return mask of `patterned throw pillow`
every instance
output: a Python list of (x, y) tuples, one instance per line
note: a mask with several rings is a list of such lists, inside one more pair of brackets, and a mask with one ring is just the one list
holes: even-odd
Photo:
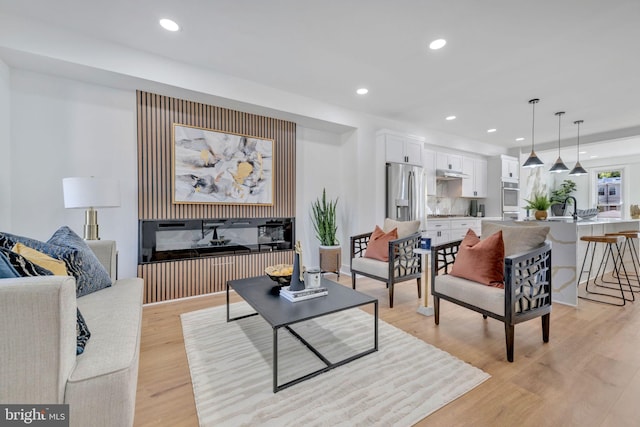
[(7, 278), (14, 278), (21, 277), (12, 265), (7, 257), (2, 250), (0, 253), (0, 279)]
[(17, 243), (22, 243), (27, 246), (53, 257), (64, 261), (69, 274), (76, 278), (76, 296), (80, 297), (112, 285), (109, 274), (86, 243), (68, 227), (64, 226), (57, 230), (47, 242), (43, 242), (25, 237), (0, 232), (0, 246), (11, 248)]
[(63, 226), (54, 233), (47, 243), (72, 250), (76, 252), (76, 256), (72, 267), (73, 271), (69, 270), (76, 278), (77, 283), (77, 297), (80, 297), (112, 285), (111, 277), (94, 253), (84, 240), (75, 233), (68, 226)]
[[(11, 251), (3, 247), (0, 247), (0, 278), (31, 277), (53, 275), (50, 271), (36, 265), (32, 263), (21, 255)], [(76, 354), (78, 355), (84, 352), (85, 346), (91, 335), (86, 323), (78, 308), (77, 311), (77, 320), (76, 331), (77, 343)], [(1, 275), (4, 270), (9, 272), (7, 276)], [(13, 271), (16, 275), (9, 275)], [(6, 265), (11, 268), (3, 268)]]
[(21, 255), (5, 248), (0, 248), (0, 252), (5, 256), (10, 264), (20, 277), (43, 276), (48, 275), (52, 275), (54, 274), (50, 271), (33, 263)]

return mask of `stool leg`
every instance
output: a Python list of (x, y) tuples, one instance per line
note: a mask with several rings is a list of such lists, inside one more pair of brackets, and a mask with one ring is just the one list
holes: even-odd
[[(623, 302), (619, 303), (616, 303), (599, 299), (580, 296), (578, 297), (582, 299), (605, 304), (617, 306), (624, 306), (626, 303), (626, 298), (623, 290), (621, 281), (618, 282), (621, 295), (620, 297), (604, 293), (589, 290), (589, 281), (593, 267), (593, 263), (595, 255), (596, 247), (597, 247), (595, 242), (593, 242), (591, 261), (589, 269), (589, 274), (587, 279), (586, 290), (587, 293), (593, 295), (598, 295), (620, 300)], [(606, 264), (610, 258), (614, 261), (614, 271), (618, 271), (616, 264), (617, 260), (613, 252), (612, 243), (607, 243), (597, 272), (594, 278), (594, 285), (599, 286), (596, 282), (601, 270), (606, 270)], [(583, 271), (584, 269), (584, 265), (588, 256), (588, 252), (591, 242), (588, 242), (587, 249), (583, 263)], [(618, 251), (618, 257), (620, 254), (619, 248), (616, 244), (616, 248)]]
[[(620, 290), (624, 299), (631, 301), (635, 301), (635, 295), (625, 267), (623, 258), (625, 253), (626, 246), (628, 239), (626, 239), (622, 244), (622, 251), (617, 243), (616, 245), (617, 257), (613, 253), (612, 244), (609, 244), (609, 252), (605, 250), (606, 256), (603, 255), (603, 261), (600, 265), (598, 271), (598, 275), (600, 275), (600, 282), (599, 285), (594, 279), (594, 284), (599, 287), (609, 289)], [(610, 258), (613, 263), (613, 268), (612, 277), (618, 280), (616, 281), (611, 281), (605, 280), (606, 268)], [(624, 280), (629, 289), (628, 291), (622, 289), (622, 280)], [(631, 295), (630, 299), (625, 297), (624, 292), (630, 292)], [(617, 286), (606, 286), (604, 283), (612, 284)], [(622, 269), (624, 272), (624, 277), (620, 276)], [(608, 294), (600, 294), (604, 296)], [(602, 271), (601, 276), (599, 271)]]

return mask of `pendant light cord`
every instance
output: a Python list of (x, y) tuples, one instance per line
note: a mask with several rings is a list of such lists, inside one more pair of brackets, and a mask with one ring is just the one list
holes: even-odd
[(534, 145), (535, 137), (534, 139), (535, 131), (535, 104), (539, 102), (539, 99), (535, 98), (537, 99), (532, 99), (528, 101), (532, 106), (532, 136), (531, 140), (532, 150), (532, 154), (534, 151)]
[(534, 139), (535, 119), (535, 105), (537, 101), (533, 100), (529, 102), (533, 103), (532, 104), (532, 153), (534, 150)]

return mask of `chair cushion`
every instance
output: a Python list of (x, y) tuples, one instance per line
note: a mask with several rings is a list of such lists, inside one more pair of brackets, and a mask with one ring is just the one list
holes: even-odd
[(480, 240), (473, 230), (469, 229), (465, 237), (461, 243), (453, 265), (450, 274), (454, 276), (474, 281), (489, 286), (504, 287), (504, 244), (502, 238), (502, 231), (493, 234), (484, 240)]
[(445, 295), (473, 306), (501, 316), (505, 315), (505, 293), (504, 289), (489, 286), (485, 286), (477, 282), (453, 276), (449, 274), (436, 276), (433, 284), (435, 292)]
[(398, 239), (398, 233), (396, 228), (386, 233), (376, 225), (374, 230), (367, 245), (364, 257), (378, 260), (386, 262), (389, 260), (388, 253), (389, 255), (389, 242)]
[(388, 262), (385, 262), (370, 258), (361, 257), (357, 257), (352, 259), (351, 267), (353, 271), (365, 273), (378, 277), (385, 279), (388, 279), (388, 270), (389, 266)]
[(395, 228), (397, 229), (398, 239), (402, 239), (418, 232), (420, 225), (420, 220), (412, 221), (397, 221), (389, 218), (385, 218), (383, 226), (383, 231), (388, 232)]
[(538, 247), (544, 243), (550, 230), (550, 226), (540, 226), (533, 222), (529, 225), (522, 224), (513, 226), (483, 221), (481, 234), (483, 239), (501, 230), (503, 234), (505, 257), (520, 253), (529, 251)]

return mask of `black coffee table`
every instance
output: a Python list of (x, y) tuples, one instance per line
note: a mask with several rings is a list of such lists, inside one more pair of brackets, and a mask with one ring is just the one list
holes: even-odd
[[(303, 301), (292, 302), (270, 292), (275, 283), (265, 275), (246, 279), (228, 281), (226, 290), (227, 304), (227, 322), (241, 319), (259, 314), (270, 324), (273, 330), (273, 393), (277, 392), (362, 357), (378, 350), (378, 300), (349, 288), (323, 278), (320, 284), (328, 290), (328, 295)], [(367, 304), (374, 304), (374, 332), (373, 347), (364, 351), (336, 362), (331, 362), (289, 326), (294, 324), (337, 312), (362, 306)], [(323, 362), (326, 366), (320, 369), (278, 386), (278, 332), (280, 328), (285, 328)], [(251, 314), (230, 318), (229, 292), (230, 288), (234, 290), (257, 312)]]

